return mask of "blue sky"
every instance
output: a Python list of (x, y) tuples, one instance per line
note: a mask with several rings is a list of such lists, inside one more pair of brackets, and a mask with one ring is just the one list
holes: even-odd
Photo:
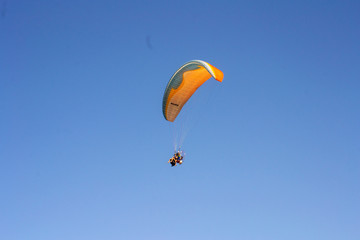
[[(90, 1), (0, 0), (0, 239), (68, 239), (245, 239), (258, 240), (337, 239), (360, 240), (360, 44), (360, 3), (355, 1)], [(209, 106), (204, 106), (202, 120), (191, 129), (183, 145), (187, 154), (185, 163), (181, 167), (171, 168), (167, 162), (173, 151), (171, 127), (163, 118), (161, 108), (163, 92), (170, 77), (182, 64), (193, 59), (199, 59), (209, 62), (224, 72), (224, 82), (211, 86), (214, 96)]]

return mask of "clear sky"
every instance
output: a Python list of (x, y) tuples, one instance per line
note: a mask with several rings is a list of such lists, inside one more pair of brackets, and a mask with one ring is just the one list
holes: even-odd
[[(8, 240), (151, 239), (157, 240), (202, 239), (290, 240), (359, 240), (360, 234), (360, 1), (334, 1), (307, 0), (295, 1), (142, 1), (110, 0), (106, 1), (78, 0), (0, 0), (0, 239)], [(203, 108), (201, 122), (191, 129), (183, 145), (187, 155), (183, 165), (172, 169), (167, 162), (173, 152), (173, 141), (168, 122), (162, 116), (162, 96), (169, 78), (184, 63), (193, 59), (205, 60), (225, 72), (223, 83), (214, 85), (214, 100)]]

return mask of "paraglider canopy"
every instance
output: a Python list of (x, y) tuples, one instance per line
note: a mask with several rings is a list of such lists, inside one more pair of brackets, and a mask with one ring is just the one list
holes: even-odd
[(195, 92), (199, 87), (212, 77), (222, 83), (223, 76), (223, 72), (206, 62), (201, 60), (193, 60), (186, 63), (178, 69), (170, 79), (165, 90), (163, 98), (163, 103), (162, 107), (164, 118), (172, 123), (176, 118), (185, 104), (189, 99)]

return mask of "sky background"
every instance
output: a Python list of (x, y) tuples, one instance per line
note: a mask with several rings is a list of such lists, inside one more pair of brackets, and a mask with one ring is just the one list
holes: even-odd
[[(0, 0), (0, 239), (8, 240), (149, 239), (163, 240), (194, 239), (300, 240), (359, 240), (360, 234), (360, 1), (267, 1), (166, 1)], [(224, 71), (224, 79), (221, 84), (214, 81), (214, 100), (202, 109), (202, 120), (189, 131), (183, 147), (187, 155), (183, 166), (171, 168), (167, 161), (173, 153), (173, 138), (169, 124), (162, 116), (162, 98), (168, 80), (181, 65), (192, 59), (202, 59)]]

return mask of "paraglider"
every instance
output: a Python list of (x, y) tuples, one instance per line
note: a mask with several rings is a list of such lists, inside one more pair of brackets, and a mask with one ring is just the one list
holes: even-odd
[(194, 60), (187, 63), (180, 67), (170, 79), (164, 93), (162, 106), (163, 114), (166, 120), (173, 122), (176, 118), (185, 104), (189, 99), (195, 92), (199, 87), (212, 77), (221, 83), (223, 78), (223, 73), (218, 69), (206, 62), (199, 60)]
[[(170, 79), (167, 85), (164, 93), (162, 105), (162, 109), (163, 115), (166, 120), (170, 122), (174, 122), (177, 117), (186, 103), (196, 91), (199, 87), (212, 77), (217, 81), (222, 82), (223, 78), (223, 74), (220, 70), (206, 62), (201, 60), (193, 60), (186, 63), (177, 70)], [(174, 158), (173, 156), (169, 161), (172, 166), (176, 166), (176, 162), (177, 163), (181, 164), (183, 157), (180, 152), (175, 150)], [(181, 163), (177, 161), (175, 157), (178, 153), (181, 154), (177, 157), (180, 159)]]
[(173, 157), (169, 159), (168, 163), (170, 163), (172, 167), (176, 166), (177, 162), (180, 165), (184, 162), (182, 161), (184, 156), (183, 156), (181, 151), (179, 149), (174, 155)]

